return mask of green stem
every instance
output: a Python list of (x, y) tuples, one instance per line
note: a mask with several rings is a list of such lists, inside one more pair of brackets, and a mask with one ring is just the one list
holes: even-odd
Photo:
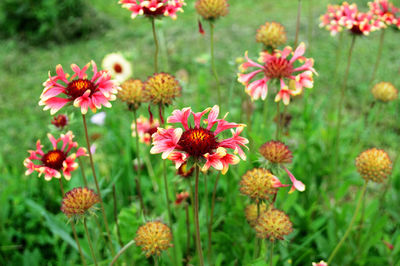
[(88, 187), (88, 184), (86, 176), (84, 171), (84, 167), (82, 161), (80, 157), (78, 157), (79, 166), (80, 168), (83, 181), (86, 187)]
[(190, 222), (189, 207), (187, 203), (186, 202), (185, 207), (186, 220), (187, 238), (186, 253), (187, 261), (189, 261), (190, 243), (191, 234), (190, 229)]
[(294, 47), (297, 47), (299, 34), (300, 25), (301, 11), (301, 0), (298, 0), (298, 8), (297, 17), (296, 28), (296, 32), (294, 44)]
[(129, 242), (122, 248), (121, 249), (113, 259), (110, 264), (110, 266), (113, 266), (120, 256), (131, 246), (136, 242), (133, 240), (132, 240)]
[(340, 60), (342, 48), (343, 41), (344, 37), (343, 38), (344, 33), (340, 32), (339, 33), (339, 38), (338, 43), (336, 48), (335, 63), (334, 76), (333, 74), (334, 80), (337, 80), (337, 74)]
[(270, 266), (273, 266), (273, 254), (274, 246), (274, 242), (271, 242), (270, 249)]
[(280, 132), (281, 122), (280, 107), (280, 102), (277, 102), (277, 123), (276, 136), (276, 140), (278, 140), (279, 142), (280, 136)]
[(94, 251), (92, 244), (92, 243), (88, 230), (86, 222), (86, 220), (84, 217), (83, 221), (84, 227), (86, 234), (90, 249), (91, 253), (94, 263), (96, 266), (98, 265), (97, 262)]
[(154, 60), (154, 69), (155, 73), (158, 73), (158, 61), (159, 45), (156, 32), (155, 25), (155, 18), (153, 17), (152, 16), (151, 20), (153, 36), (154, 41), (155, 45)]
[(114, 183), (112, 187), (113, 197), (113, 201), (114, 215), (114, 219), (116, 227), (117, 237), (118, 237), (118, 241), (121, 247), (123, 246), (123, 244), (121, 240), (120, 230), (119, 227), (118, 218), (117, 203), (116, 190), (115, 185)]
[(212, 257), (212, 230), (214, 213), (216, 197), (216, 193), (219, 180), (221, 173), (219, 172), (214, 183), (211, 206), (210, 219), (208, 225), (208, 254), (209, 252), (211, 259)]
[(199, 167), (196, 163), (195, 170), (195, 194), (194, 211), (194, 215), (196, 231), (196, 244), (198, 257), (200, 266), (204, 266), (203, 252), (202, 251), (200, 235), (199, 216), (199, 197), (198, 193), (199, 187)]
[[(254, 252), (254, 259), (258, 258), (260, 253), (261, 248), (261, 244), (262, 242), (260, 238), (256, 238)], [(261, 201), (257, 202), (257, 221), (260, 215), (260, 202)]]
[(104, 222), (107, 235), (111, 253), (114, 257), (115, 253), (113, 246), (110, 232), (106, 215), (103, 201), (95, 170), (92, 154), (90, 148), (90, 144), (88, 132), (87, 127), (86, 118), (84, 114), (82, 114), (84, 128), (88, 152), (92, 171), (94, 180), (95, 182), (96, 188), (100, 201), (101, 209)]
[(379, 45), (378, 52), (376, 60), (373, 71), (371, 77), (370, 84), (372, 84), (375, 79), (376, 73), (379, 66), (382, 54), (384, 41), (385, 33), (385, 29), (382, 29), (381, 31)]
[(369, 181), (366, 181), (363, 186), (362, 189), (362, 191), (357, 203), (356, 208), (354, 212), (353, 216), (347, 229), (345, 233), (342, 238), (333, 251), (330, 256), (327, 263), (329, 265), (332, 261), (336, 254), (339, 250), (342, 245), (348, 236), (355, 221), (361, 205), (361, 203), (365, 194), (368, 182)]
[(220, 84), (219, 78), (215, 65), (214, 46), (214, 28), (215, 26), (212, 21), (209, 21), (210, 27), (210, 45), (211, 61), (211, 65), (213, 74), (216, 81), (217, 92), (218, 102), (220, 106), (222, 104), (221, 99), (221, 95), (220, 88), (219, 84)]
[(137, 112), (135, 108), (133, 111), (134, 116), (135, 130), (136, 138), (135, 136), (136, 142), (136, 148), (138, 167), (137, 174), (135, 180), (137, 193), (138, 195), (141, 209), (144, 214), (146, 213), (143, 198), (141, 191), (142, 191), (141, 186), (141, 167), (140, 152), (139, 137), (137, 119)]
[[(206, 220), (206, 224), (209, 225), (209, 211), (208, 192), (208, 184), (207, 175), (204, 175), (204, 200), (205, 208)], [(207, 255), (209, 263), (210, 265), (211, 263), (211, 250), (209, 246), (207, 250)], [(207, 225), (208, 236), (209, 238), (211, 228), (208, 226)], [(208, 239), (208, 243), (210, 246), (210, 239)]]

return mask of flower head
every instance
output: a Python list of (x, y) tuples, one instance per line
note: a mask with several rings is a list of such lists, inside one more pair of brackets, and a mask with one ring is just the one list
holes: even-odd
[[(149, 145), (151, 144), (151, 137), (153, 133), (157, 132), (157, 128), (160, 126), (158, 119), (150, 119), (150, 120), (142, 116), (141, 116), (136, 120), (137, 125), (137, 129), (139, 137), (140, 142)], [(136, 126), (134, 120), (131, 125), (132, 132), (132, 136), (137, 138), (136, 133)]]
[(321, 15), (320, 19), (321, 23), (320, 22), (320, 27), (324, 27), (329, 31), (330, 31), (331, 35), (335, 35), (339, 32), (342, 31), (343, 27), (338, 23), (343, 15), (343, 11), (340, 5), (328, 5), (326, 14)]
[(257, 238), (268, 239), (273, 242), (277, 239), (283, 240), (285, 235), (289, 235), (293, 231), (291, 222), (288, 216), (282, 211), (275, 209), (269, 209), (261, 214), (255, 226), (255, 229), (257, 233)]
[(62, 201), (61, 211), (69, 218), (74, 218), (72, 219), (78, 220), (84, 217), (93, 213), (95, 204), (100, 202), (100, 198), (93, 190), (86, 187), (77, 187), (66, 193)]
[[(71, 131), (69, 131), (65, 134), (61, 134), (59, 138), (55, 139), (50, 133), (47, 135), (53, 147), (47, 151), (42, 151), (43, 147), (39, 139), (36, 144), (36, 150), (29, 150), (29, 157), (24, 160), (24, 165), (27, 169), (25, 173), (26, 175), (30, 175), (34, 171), (39, 172), (39, 178), (43, 173), (45, 176), (45, 180), (49, 181), (53, 178), (61, 178), (61, 172), (66, 180), (70, 180), (71, 176), (71, 172), (77, 169), (78, 165), (75, 161), (78, 156), (86, 156), (86, 148), (77, 148), (75, 153), (71, 153), (71, 149), (79, 147), (77, 143), (73, 141), (73, 135)], [(62, 143), (61, 148), (59, 147), (58, 143)]]
[(135, 241), (137, 246), (140, 246), (145, 253), (146, 257), (149, 257), (153, 255), (160, 256), (161, 252), (168, 249), (168, 248), (173, 246), (172, 241), (172, 234), (170, 228), (166, 225), (159, 221), (151, 221), (140, 227), (136, 233)]
[(181, 88), (178, 81), (172, 75), (165, 73), (157, 73), (152, 76), (148, 78), (144, 84), (143, 91), (143, 95), (144, 101), (147, 101), (155, 105), (168, 105), (172, 104), (173, 100), (177, 97), (181, 96)]
[(127, 9), (132, 12), (131, 17), (133, 20), (136, 16), (141, 15), (152, 18), (157, 18), (163, 16), (168, 16), (175, 20), (177, 17), (177, 12), (183, 12), (182, 8), (185, 4), (184, 0), (120, 0), (119, 3), (122, 4), (122, 7)]
[(312, 266), (328, 266), (328, 265), (325, 261), (321, 260), (320, 262), (316, 263), (317, 262), (312, 262)]
[(193, 166), (188, 169), (187, 162), (185, 162), (178, 168), (177, 173), (177, 174), (184, 178), (188, 178), (192, 176), (194, 171), (194, 167)]
[[(264, 101), (267, 96), (268, 90), (268, 83), (274, 80), (278, 80), (280, 83), (280, 90), (276, 96), (274, 101), (280, 101), (282, 98), (285, 105), (289, 104), (291, 96), (299, 95), (304, 87), (309, 88), (313, 88), (313, 73), (316, 73), (313, 67), (314, 62), (313, 59), (303, 57), (305, 50), (305, 44), (301, 43), (296, 50), (292, 54), (292, 47), (286, 47), (283, 51), (277, 50), (270, 54), (268, 51), (261, 52), (259, 60), (260, 64), (249, 59), (246, 52), (245, 57), (247, 61), (240, 66), (241, 71), (244, 72), (250, 67), (254, 67), (258, 69), (247, 74), (241, 73), (238, 74), (238, 81), (245, 85), (245, 89), (254, 101), (260, 98)], [(294, 88), (289, 88), (287, 84), (285, 84), (291, 80), (295, 80), (295, 84)], [(297, 61), (305, 63), (297, 67), (295, 65)], [(258, 75), (260, 75), (260, 79), (252, 80)], [(289, 59), (290, 53), (293, 56)]]
[(189, 193), (187, 192), (182, 192), (178, 194), (176, 194), (176, 196), (175, 205), (179, 205), (184, 202), (189, 198)]
[(266, 22), (265, 24), (260, 26), (257, 31), (256, 37), (256, 41), (263, 44), (265, 47), (275, 49), (279, 46), (285, 44), (286, 42), (286, 34), (284, 26), (279, 23), (275, 22)]
[[(245, 215), (247, 220), (250, 225), (250, 226), (254, 227), (257, 223), (258, 214), (257, 213), (257, 204), (254, 203), (247, 206), (246, 205), (245, 211)], [(267, 210), (267, 206), (263, 201), (260, 205), (260, 214), (266, 211)]]
[(389, 82), (381, 82), (379, 83), (378, 83), (373, 87), (371, 91), (375, 99), (383, 102), (387, 102), (395, 100), (398, 98), (398, 91), (394, 86), (394, 85)]
[(128, 104), (129, 108), (133, 110), (137, 110), (140, 106), (143, 101), (144, 103), (143, 94), (143, 82), (140, 80), (130, 79), (121, 84), (121, 90), (118, 92), (117, 97), (122, 101)]
[[(211, 167), (221, 171), (224, 175), (231, 164), (236, 164), (241, 160), (235, 154), (238, 154), (244, 161), (246, 157), (242, 149), (249, 141), (240, 135), (245, 125), (241, 124), (231, 123), (225, 120), (226, 115), (221, 119), (218, 118), (219, 112), (219, 108), (216, 104), (213, 108), (208, 108), (201, 112), (197, 113), (193, 112), (190, 107), (184, 108), (181, 110), (174, 110), (172, 114), (167, 120), (168, 123), (178, 123), (182, 125), (183, 129), (179, 127), (162, 128), (158, 128), (157, 132), (153, 134), (153, 146), (150, 152), (153, 154), (162, 153), (162, 158), (172, 160), (175, 164), (177, 169), (184, 163), (191, 159), (200, 166), (202, 163), (202, 171), (206, 171)], [(231, 129), (232, 137), (223, 140), (221, 132), (228, 130)], [(191, 115), (194, 123), (190, 125), (188, 120)], [(202, 121), (202, 117), (208, 113), (208, 117)], [(229, 149), (235, 153), (233, 154), (228, 153)]]
[(57, 115), (52, 118), (51, 123), (52, 124), (59, 129), (63, 130), (62, 129), (68, 124), (68, 119), (67, 115), (63, 114), (59, 114), (61, 115)]
[(392, 162), (388, 154), (384, 150), (375, 148), (371, 148), (362, 152), (356, 159), (356, 167), (358, 172), (365, 181), (371, 181), (375, 182), (380, 183), (384, 182), (387, 177), (391, 174), (392, 170)]
[(102, 66), (105, 70), (109, 71), (114, 79), (121, 83), (128, 79), (132, 74), (132, 66), (129, 61), (127, 61), (123, 55), (119, 53), (110, 53), (112, 54), (107, 54), (104, 58), (102, 62)]
[(370, 10), (371, 13), (375, 15), (378, 19), (384, 23), (384, 27), (392, 25), (396, 25), (396, 24), (400, 18), (398, 16), (397, 18), (397, 13), (400, 13), (400, 9), (394, 6), (390, 1), (386, 0), (375, 0), (373, 1), (368, 3)]
[[(107, 71), (97, 71), (97, 67), (93, 60), (81, 69), (76, 65), (72, 63), (71, 68), (75, 74), (71, 76), (63, 71), (62, 65), (57, 65), (56, 70), (56, 76), (51, 76), (49, 71), (49, 78), (43, 85), (45, 87), (40, 97), (39, 105), (44, 105), (44, 110), (50, 109), (50, 114), (54, 114), (68, 103), (72, 103), (76, 107), (80, 107), (82, 114), (86, 114), (89, 107), (94, 112), (103, 106), (108, 107), (112, 107), (110, 102), (116, 99), (115, 95), (120, 88), (117, 86), (117, 82), (111, 79), (111, 74)], [(93, 75), (91, 79), (88, 79), (86, 72), (90, 65), (92, 65)]]
[(195, 7), (198, 13), (199, 14), (205, 19), (210, 20), (214, 20), (220, 18), (218, 17), (226, 16), (228, 13), (228, 9), (229, 5), (226, 0), (197, 0), (195, 4)]

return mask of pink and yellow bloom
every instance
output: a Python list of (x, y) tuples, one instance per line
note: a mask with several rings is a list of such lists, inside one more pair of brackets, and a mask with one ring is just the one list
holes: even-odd
[(377, 30), (383, 27), (383, 22), (375, 18), (371, 12), (365, 13), (359, 11), (356, 4), (351, 4), (351, 5), (344, 1), (341, 6), (342, 15), (339, 21), (340, 25), (348, 29), (352, 34), (359, 35), (369, 35), (369, 33)]
[(392, 25), (396, 25), (400, 19), (400, 9), (394, 6), (390, 1), (386, 0), (374, 0), (373, 2), (369, 2), (368, 4), (370, 9), (370, 12), (376, 16), (379, 20), (383, 22), (384, 27)]
[[(151, 143), (151, 137), (153, 133), (157, 132), (157, 128), (160, 126), (158, 119), (150, 119), (150, 120), (142, 116), (140, 116), (137, 120), (137, 129), (139, 137), (139, 141), (148, 145), (152, 144)], [(132, 137), (136, 137), (135, 122), (133, 122), (131, 126), (132, 132)]]
[[(77, 157), (83, 156), (87, 156), (86, 149), (81, 147), (79, 149), (77, 142), (73, 141), (74, 136), (70, 130), (65, 134), (61, 134), (59, 138), (55, 139), (49, 132), (48, 137), (52, 145), (52, 149), (44, 152), (40, 140), (37, 141), (36, 146), (36, 150), (29, 150), (29, 157), (24, 160), (24, 165), (27, 169), (25, 174), (28, 175), (35, 171), (39, 173), (39, 178), (43, 173), (45, 176), (45, 180), (49, 181), (53, 178), (61, 178), (61, 172), (66, 180), (70, 180), (72, 172), (78, 168), (78, 165), (75, 161)], [(71, 149), (77, 148), (76, 153), (71, 153)], [(61, 143), (61, 148), (59, 147), (58, 143)]]
[[(211, 167), (222, 172), (222, 175), (226, 173), (230, 165), (238, 164), (240, 160), (236, 153), (245, 161), (246, 156), (241, 147), (247, 147), (248, 140), (240, 135), (246, 125), (240, 124), (232, 123), (225, 120), (226, 115), (221, 119), (218, 118), (219, 112), (219, 108), (216, 104), (213, 108), (208, 108), (201, 112), (196, 113), (192, 111), (190, 107), (183, 108), (182, 110), (174, 110), (172, 114), (167, 120), (168, 123), (176, 123), (181, 124), (183, 128), (179, 127), (163, 128), (158, 128), (157, 132), (153, 134), (153, 146), (150, 152), (153, 154), (162, 153), (162, 158), (170, 160), (174, 162), (177, 169), (186, 162), (191, 159), (200, 166), (202, 171), (206, 171)], [(224, 139), (221, 133), (231, 128), (232, 137)], [(190, 125), (188, 120), (191, 115), (195, 124)], [(208, 113), (208, 117), (202, 121), (202, 117)], [(227, 153), (232, 150), (234, 154)]]
[[(104, 106), (109, 108), (111, 105), (110, 101), (116, 100), (116, 94), (120, 88), (119, 87), (116, 81), (111, 79), (111, 74), (107, 71), (98, 71), (95, 62), (92, 61), (81, 68), (75, 64), (70, 65), (74, 73), (71, 77), (68, 73), (65, 73), (61, 65), (56, 65), (56, 76), (51, 76), (49, 71), (49, 78), (43, 85), (45, 87), (40, 97), (39, 105), (44, 105), (44, 111), (49, 109), (52, 115), (69, 103), (73, 103), (74, 106), (81, 108), (82, 114), (86, 114), (89, 107), (94, 112)], [(90, 80), (86, 72), (91, 64), (93, 72), (92, 78)]]
[(143, 15), (147, 17), (153, 17), (168, 16), (175, 20), (177, 17), (177, 12), (183, 12), (182, 6), (186, 5), (184, 0), (120, 0), (119, 3), (122, 4), (122, 7), (127, 9), (132, 12), (131, 17), (133, 19), (139, 15)]
[[(245, 89), (254, 101), (260, 98), (264, 101), (267, 96), (268, 90), (268, 83), (270, 83), (274, 80), (278, 80), (280, 84), (280, 89), (275, 98), (276, 103), (282, 99), (285, 105), (289, 104), (291, 96), (297, 95), (301, 93), (304, 87), (309, 88), (313, 88), (313, 73), (317, 74), (313, 67), (314, 61), (313, 59), (304, 57), (305, 49), (305, 44), (301, 43), (293, 53), (292, 48), (288, 46), (281, 51), (276, 49), (272, 54), (266, 51), (260, 53), (259, 63), (257, 63), (248, 58), (247, 51), (245, 54), (246, 62), (239, 67), (242, 73), (238, 73), (238, 81), (245, 85)], [(288, 87), (290, 80), (294, 80), (295, 84), (293, 89)], [(257, 68), (256, 70), (246, 74), (244, 72), (251, 67)], [(296, 62), (305, 62), (299, 66), (295, 66)], [(261, 77), (258, 79), (255, 77), (257, 76)], [(292, 54), (291, 58), (288, 57)]]

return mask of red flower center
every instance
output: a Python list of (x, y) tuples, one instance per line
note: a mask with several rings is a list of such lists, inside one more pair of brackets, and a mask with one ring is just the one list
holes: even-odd
[(65, 153), (59, 150), (52, 150), (47, 153), (42, 157), (42, 161), (44, 165), (48, 167), (56, 170), (60, 170), (63, 166), (63, 162), (66, 158), (66, 157)]
[(60, 115), (53, 117), (53, 119), (51, 121), (52, 124), (58, 128), (64, 128), (67, 124), (67, 117), (64, 115)]
[(286, 78), (290, 77), (293, 72), (293, 68), (292, 64), (286, 59), (284, 58), (272, 57), (266, 64), (266, 68), (265, 73), (267, 77), (272, 78)]
[(363, 34), (362, 30), (361, 30), (359, 25), (353, 25), (351, 29), (350, 28), (351, 33), (355, 34), (356, 35), (361, 35)]
[(115, 72), (119, 74), (120, 73), (122, 73), (122, 66), (120, 64), (116, 63), (117, 64), (114, 64), (113, 68)]
[[(143, 11), (146, 16), (160, 16), (164, 14), (166, 7), (164, 4), (162, 6), (158, 7), (153, 11), (149, 8), (147, 7), (143, 7)], [(157, 4), (162, 3), (162, 0), (157, 0)], [(155, 6), (151, 5), (151, 9), (152, 8)]]
[(195, 128), (184, 131), (178, 143), (182, 150), (188, 153), (189, 155), (197, 158), (202, 156), (207, 153), (211, 153), (218, 147), (218, 143), (216, 138), (214, 134), (209, 130), (199, 127), (201, 128)]
[(74, 80), (68, 84), (66, 91), (67, 95), (74, 99), (75, 99), (81, 96), (88, 90), (90, 90), (91, 94), (95, 91), (95, 86), (90, 80), (84, 79), (77, 79), (79, 80)]
[(154, 134), (156, 131), (157, 133), (157, 127), (152, 127), (148, 129), (146, 133), (148, 133), (151, 137), (153, 133)]

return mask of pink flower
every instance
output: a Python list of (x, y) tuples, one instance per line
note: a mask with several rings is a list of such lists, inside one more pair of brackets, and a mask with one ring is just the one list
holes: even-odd
[[(177, 169), (191, 158), (201, 167), (202, 171), (206, 171), (211, 167), (222, 172), (223, 175), (228, 171), (229, 165), (233, 165), (239, 163), (240, 159), (234, 154), (238, 154), (244, 161), (245, 157), (242, 147), (247, 147), (248, 139), (239, 136), (245, 125), (227, 122), (225, 118), (219, 119), (219, 108), (216, 104), (213, 108), (206, 108), (203, 112), (195, 113), (188, 107), (181, 110), (174, 110), (172, 114), (167, 120), (168, 123), (177, 123), (181, 124), (183, 128), (167, 128), (169, 129), (158, 128), (157, 132), (152, 135), (153, 141), (153, 146), (150, 152), (153, 154), (162, 153), (163, 160), (167, 158), (175, 163)], [(229, 129), (233, 129), (231, 138), (222, 139), (221, 133)], [(191, 115), (193, 118), (193, 124), (190, 124), (188, 120)], [(202, 120), (202, 117), (208, 113), (207, 118)], [(227, 153), (231, 150), (233, 154)]]
[[(45, 87), (40, 97), (39, 105), (44, 105), (44, 111), (49, 109), (52, 115), (69, 103), (73, 103), (74, 107), (80, 107), (82, 114), (86, 114), (89, 107), (94, 112), (103, 106), (108, 107), (112, 107), (110, 102), (116, 99), (115, 95), (120, 88), (119, 88), (114, 80), (111, 80), (111, 74), (107, 71), (97, 71), (97, 66), (93, 60), (81, 69), (76, 65), (72, 63), (71, 68), (75, 74), (71, 76), (63, 71), (62, 65), (57, 65), (56, 70), (56, 76), (51, 76), (49, 71), (49, 78), (43, 85)], [(90, 65), (92, 65), (93, 75), (91, 79), (88, 79), (86, 72)]]
[(120, 0), (119, 3), (122, 4), (122, 7), (127, 9), (132, 12), (131, 16), (133, 20), (137, 15), (143, 15), (147, 17), (151, 17), (168, 16), (175, 20), (177, 17), (176, 12), (183, 12), (182, 8), (185, 4), (184, 0)]
[(328, 266), (328, 265), (325, 261), (321, 260), (321, 261), (317, 263), (315, 262), (312, 263), (312, 266)]
[[(314, 62), (313, 59), (303, 57), (304, 52), (305, 54), (305, 44), (302, 42), (292, 54), (292, 47), (286, 47), (283, 51), (275, 50), (271, 55), (268, 51), (261, 52), (259, 60), (260, 64), (257, 63), (248, 58), (247, 52), (244, 54), (247, 61), (240, 66), (241, 71), (244, 72), (250, 67), (258, 68), (254, 71), (246, 74), (242, 73), (238, 73), (238, 81), (245, 85), (246, 91), (254, 101), (260, 98), (265, 101), (268, 91), (268, 83), (274, 80), (279, 80), (280, 84), (280, 91), (274, 100), (279, 101), (285, 95), (284, 102), (286, 106), (289, 103), (288, 96), (298, 94), (302, 91), (303, 87), (310, 88), (313, 86), (313, 82), (312, 73), (317, 74), (313, 67)], [(290, 80), (296, 81), (296, 90), (292, 92), (288, 92), (288, 86), (285, 84)], [(304, 62), (302, 65), (295, 67), (296, 61), (300, 62)], [(252, 80), (259, 75), (261, 79)], [(288, 57), (292, 55), (290, 59)]]
[[(84, 148), (79, 148), (77, 143), (73, 141), (74, 136), (70, 130), (65, 134), (61, 134), (60, 138), (56, 139), (49, 133), (48, 136), (53, 148), (45, 153), (42, 149), (43, 147), (39, 139), (36, 144), (36, 150), (29, 150), (29, 157), (24, 160), (24, 165), (27, 169), (25, 173), (26, 175), (30, 175), (34, 171), (39, 172), (39, 178), (43, 173), (45, 176), (45, 180), (50, 181), (53, 177), (57, 178), (61, 178), (61, 171), (67, 181), (71, 179), (71, 172), (77, 169), (78, 165), (75, 161), (76, 158), (82, 156), (87, 156), (86, 149)], [(76, 153), (70, 153), (72, 148), (77, 148)], [(60, 142), (62, 148), (58, 147)], [(34, 161), (40, 161), (35, 163)]]
[[(151, 144), (151, 138), (152, 134), (156, 132), (158, 127), (159, 127), (159, 122), (157, 119), (153, 119), (152, 121), (142, 116), (141, 116), (137, 119), (138, 133), (140, 142), (149, 145)], [(136, 138), (135, 123), (136, 122), (132, 122), (131, 126), (132, 132), (132, 136)]]
[(392, 3), (387, 0), (374, 0), (373, 2), (369, 2), (368, 4), (370, 9), (370, 12), (375, 15), (378, 19), (384, 23), (383, 25), (384, 27), (392, 25), (396, 25), (400, 19), (397, 15), (397, 13), (400, 17), (400, 9), (396, 8)]
[(329, 31), (331, 32), (331, 35), (335, 35), (339, 32), (342, 31), (343, 27), (339, 24), (339, 21), (343, 15), (343, 12), (340, 5), (328, 5), (326, 14), (321, 15), (320, 20), (321, 20), (320, 27), (324, 27)]

